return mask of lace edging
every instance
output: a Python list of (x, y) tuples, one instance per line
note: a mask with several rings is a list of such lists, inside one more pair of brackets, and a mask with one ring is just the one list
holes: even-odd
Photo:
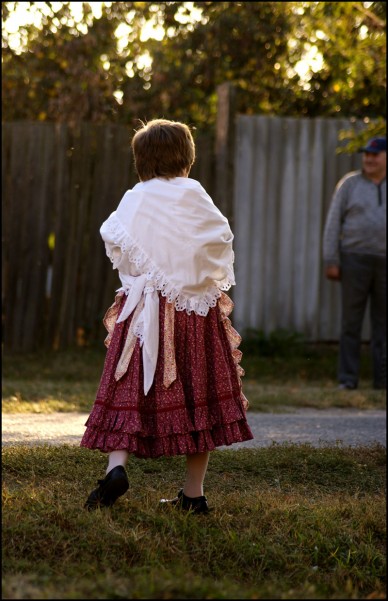
[[(129, 261), (135, 264), (137, 268), (155, 282), (155, 287), (168, 302), (174, 304), (177, 311), (186, 311), (189, 315), (193, 312), (201, 316), (206, 316), (210, 308), (215, 306), (223, 291), (229, 290), (231, 286), (235, 284), (232, 263), (228, 267), (228, 275), (216, 285), (210, 286), (201, 295), (193, 296), (188, 296), (168, 281), (167, 277), (147, 255), (136, 240), (132, 239), (123, 227), (117, 217), (113, 216), (105, 225), (109, 231), (115, 238), (115, 245), (120, 247), (122, 253), (127, 255)], [(105, 242), (106, 252), (112, 263), (114, 263), (114, 256), (112, 251)]]

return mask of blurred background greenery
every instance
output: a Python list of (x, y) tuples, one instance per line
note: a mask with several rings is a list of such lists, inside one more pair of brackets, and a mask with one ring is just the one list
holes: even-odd
[[(385, 131), (386, 101), (386, 2), (63, 2), (3, 2), (1, 6), (3, 23), (2, 66), (3, 121), (32, 120), (74, 123), (81, 121), (122, 123), (137, 126), (138, 120), (163, 116), (190, 123), (199, 131), (215, 127), (217, 104), (216, 87), (224, 82), (232, 82), (238, 90), (237, 111), (242, 114), (274, 114), (278, 116), (330, 117), (337, 116), (365, 120), (370, 126), (364, 137)], [(359, 144), (351, 132), (344, 132), (351, 149)]]

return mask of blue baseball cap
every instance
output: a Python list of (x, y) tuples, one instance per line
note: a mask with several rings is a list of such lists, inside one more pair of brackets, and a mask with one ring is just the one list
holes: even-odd
[(386, 151), (386, 137), (374, 137), (369, 140), (365, 146), (359, 149), (359, 152), (365, 152), (378, 154), (378, 153)]

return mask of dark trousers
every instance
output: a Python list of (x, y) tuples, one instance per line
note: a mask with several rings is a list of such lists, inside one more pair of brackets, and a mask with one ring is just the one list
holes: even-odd
[(341, 282), (342, 314), (338, 378), (341, 383), (349, 383), (357, 387), (359, 377), (361, 334), (363, 320), (368, 299), (370, 299), (371, 341), (371, 349), (373, 365), (373, 384), (375, 388), (386, 388), (386, 258), (377, 256), (349, 253), (341, 253)]

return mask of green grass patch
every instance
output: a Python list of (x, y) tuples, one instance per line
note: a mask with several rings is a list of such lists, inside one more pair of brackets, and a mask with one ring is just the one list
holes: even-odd
[[(285, 337), (286, 343), (278, 334), (276, 345), (259, 347), (247, 344), (242, 362), (246, 374), (243, 380), (245, 394), (250, 401), (250, 411), (286, 411), (296, 407), (328, 408), (335, 407), (365, 409), (384, 409), (386, 405), (386, 391), (376, 391), (371, 388), (369, 350), (367, 346), (362, 348), (361, 381), (358, 391), (337, 391), (336, 373), (337, 345), (310, 345)], [(93, 404), (103, 367), (105, 356), (104, 348), (83, 348), (48, 353), (22, 354), (4, 354), (3, 365), (2, 411), (7, 413), (26, 412), (49, 413), (55, 411), (76, 411), (89, 412)]]
[(282, 384), (261, 384), (254, 380), (245, 379), (243, 387), (244, 392), (250, 403), (249, 407), (251, 411), (274, 412), (287, 412), (297, 408), (328, 409), (332, 408), (374, 409), (386, 409), (386, 391), (363, 388), (353, 391), (340, 391), (330, 383), (309, 383), (291, 382)]
[(2, 411), (7, 413), (28, 412), (50, 413), (56, 411), (74, 411), (89, 412), (92, 406), (103, 368), (105, 356), (104, 349), (83, 348), (54, 352), (44, 352), (29, 354), (6, 354), (3, 361)]
[(324, 447), (317, 449), (307, 445), (274, 445), (268, 449), (216, 451), (212, 453), (206, 480), (206, 492), (212, 511), (208, 516), (197, 516), (158, 506), (159, 498), (176, 494), (183, 481), (185, 466), (184, 457), (144, 460), (131, 458), (127, 468), (131, 489), (110, 509), (89, 513), (82, 509), (86, 496), (105, 472), (106, 458), (103, 454), (76, 447), (7, 447), (3, 449), (3, 598), (12, 599), (207, 599), (350, 599), (385, 598), (385, 449), (379, 445), (368, 447)]
[[(306, 342), (299, 336), (280, 331), (266, 337), (259, 333), (251, 334), (242, 340), (240, 348), (243, 353), (242, 364), (248, 378), (256, 379), (264, 383), (276, 381), (283, 383), (290, 381), (298, 382), (323, 382), (337, 385), (338, 344), (326, 343), (315, 344)], [(368, 344), (362, 344), (360, 358), (360, 380), (362, 385), (370, 387), (372, 383), (372, 369), (370, 348)]]

